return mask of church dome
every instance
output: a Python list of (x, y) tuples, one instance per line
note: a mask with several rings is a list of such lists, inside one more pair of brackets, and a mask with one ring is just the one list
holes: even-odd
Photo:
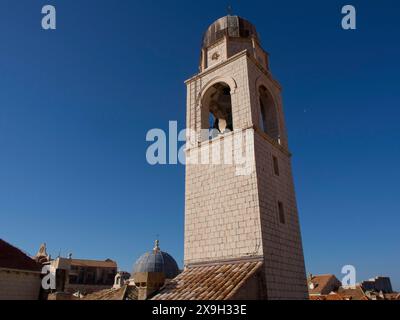
[(155, 248), (151, 251), (144, 254), (138, 259), (134, 265), (132, 274), (143, 273), (164, 273), (166, 279), (172, 279), (176, 277), (180, 272), (177, 264), (173, 257), (167, 253), (160, 250), (158, 241), (156, 241)]
[(228, 15), (217, 20), (208, 28), (203, 37), (203, 48), (209, 47), (209, 46), (223, 38), (225, 34), (230, 37), (243, 38), (248, 38), (255, 37), (259, 42), (259, 37), (254, 25), (248, 21), (238, 16), (232, 16)]

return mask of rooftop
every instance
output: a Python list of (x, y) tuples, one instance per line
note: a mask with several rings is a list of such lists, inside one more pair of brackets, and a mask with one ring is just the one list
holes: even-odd
[(41, 265), (39, 264), (19, 249), (13, 246), (0, 238), (0, 268), (20, 270), (33, 271), (41, 271)]
[(82, 300), (108, 300), (112, 301), (121, 300), (138, 300), (138, 291), (137, 287), (133, 286), (129, 286), (125, 285), (119, 289), (108, 289), (96, 292), (85, 296)]
[(72, 266), (87, 267), (92, 267), (111, 268), (117, 268), (117, 264), (115, 261), (108, 259), (103, 261), (97, 260), (91, 260), (75, 259), (71, 259), (71, 264)]
[(189, 267), (181, 274), (166, 285), (152, 300), (228, 300), (232, 298), (247, 280), (251, 278), (261, 267), (263, 263), (262, 261), (242, 261), (244, 262), (208, 265), (202, 265)]
[(309, 293), (310, 295), (321, 294), (322, 290), (323, 292), (327, 286), (331, 284), (335, 281), (339, 282), (335, 276), (331, 274), (326, 274), (324, 275), (311, 275), (308, 280), (308, 287)]

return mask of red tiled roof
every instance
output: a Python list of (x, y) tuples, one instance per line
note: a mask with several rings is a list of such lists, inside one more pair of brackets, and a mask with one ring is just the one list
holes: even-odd
[(333, 293), (325, 296), (325, 300), (330, 301), (337, 301), (348, 300), (345, 296), (335, 293)]
[(361, 287), (361, 286), (358, 285), (354, 288), (350, 288), (340, 287), (338, 291), (339, 294), (344, 296), (351, 297), (351, 300), (368, 300), (368, 299)]
[(109, 289), (96, 292), (85, 296), (82, 300), (109, 300), (113, 301), (120, 300), (138, 300), (138, 291), (137, 287), (133, 286), (129, 286), (125, 285), (119, 289)]
[(400, 294), (398, 293), (394, 293), (392, 294), (386, 294), (384, 295), (386, 300), (400, 300)]
[[(322, 293), (326, 289), (328, 285), (330, 285), (336, 281), (334, 280), (338, 281), (334, 275), (328, 274), (326, 275), (318, 275), (314, 276), (313, 275), (311, 279), (309, 279), (308, 284), (309, 288), (308, 289), (310, 295), (317, 295)], [(310, 287), (311, 282), (314, 286), (313, 290)], [(326, 292), (325, 294), (329, 293), (330, 292)]]
[(189, 267), (183, 272), (165, 286), (152, 300), (228, 300), (232, 298), (247, 280), (255, 274), (261, 267), (264, 262), (258, 261), (250, 261), (246, 262), (242, 262), (207, 265), (201, 265)]
[(348, 296), (337, 293), (332, 293), (328, 295), (326, 295), (310, 296), (310, 299), (308, 300), (315, 301), (344, 301), (353, 300), (352, 296)]
[(13, 246), (1, 239), (0, 240), (0, 268), (11, 269), (23, 270), (32, 271), (41, 271), (41, 266), (28, 256), (19, 249)]

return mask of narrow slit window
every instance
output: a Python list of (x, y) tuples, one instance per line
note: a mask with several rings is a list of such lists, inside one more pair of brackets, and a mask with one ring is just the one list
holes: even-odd
[(273, 157), (273, 162), (274, 172), (276, 176), (279, 176), (280, 174), (279, 165), (278, 158), (274, 156)]
[(284, 207), (282, 202), (278, 202), (279, 218), (281, 224), (285, 224), (286, 222), (285, 216)]

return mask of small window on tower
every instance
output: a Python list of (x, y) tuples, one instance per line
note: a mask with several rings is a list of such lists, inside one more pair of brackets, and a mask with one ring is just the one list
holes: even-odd
[(279, 218), (281, 224), (285, 224), (286, 222), (285, 218), (284, 207), (282, 202), (278, 202)]
[(275, 175), (279, 176), (280, 174), (279, 169), (279, 165), (278, 158), (274, 156), (273, 157), (273, 161), (274, 171)]

